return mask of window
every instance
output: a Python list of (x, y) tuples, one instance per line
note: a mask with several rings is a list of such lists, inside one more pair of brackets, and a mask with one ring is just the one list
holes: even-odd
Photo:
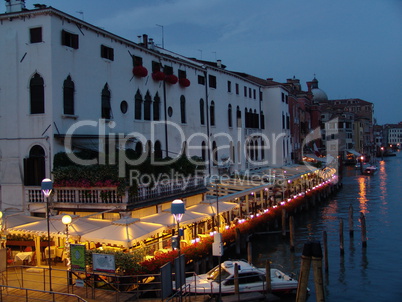
[(45, 168), (45, 152), (42, 147), (38, 145), (34, 145), (30, 150), (29, 157), (24, 159), (24, 186), (40, 186), (42, 181), (46, 177)]
[(206, 145), (205, 141), (202, 141), (201, 148), (201, 157), (204, 162), (206, 161)]
[(228, 126), (231, 127), (232, 127), (232, 107), (230, 103), (228, 106)]
[(153, 61), (152, 62), (152, 72), (159, 72), (161, 69), (161, 64), (159, 62)]
[(286, 101), (285, 100), (285, 96), (283, 92), (281, 94), (282, 102)]
[(137, 120), (141, 120), (142, 116), (142, 97), (139, 90), (137, 90), (137, 92), (135, 96), (135, 119)]
[(102, 95), (101, 99), (102, 103), (101, 117), (104, 119), (110, 119), (112, 118), (111, 113), (111, 106), (110, 102), (111, 94), (107, 83), (106, 83), (102, 91)]
[(162, 159), (162, 153), (161, 144), (159, 140), (157, 140), (154, 145), (154, 155), (156, 159)]
[(173, 73), (173, 68), (170, 66), (164, 66), (164, 73), (167, 75), (172, 75)]
[(200, 75), (198, 75), (198, 84), (203, 85), (205, 85), (205, 77)]
[(229, 93), (231, 93), (231, 88), (232, 90), (231, 85), (231, 81), (228, 81), (227, 84), (227, 88)]
[(37, 43), (42, 42), (42, 27), (38, 27), (34, 28), (30, 28), (30, 43)]
[(62, 45), (63, 45), (76, 49), (80, 48), (79, 47), (79, 41), (78, 36), (77, 34), (73, 34), (66, 31), (62, 30)]
[(114, 49), (106, 46), (105, 45), (101, 45), (101, 57), (112, 61), (114, 60)]
[(210, 124), (211, 126), (215, 126), (215, 110), (214, 101), (212, 101), (210, 107)]
[(248, 87), (244, 86), (244, 97), (247, 97), (247, 88)]
[(260, 113), (260, 125), (261, 129), (265, 129), (265, 120), (264, 120), (265, 118), (262, 110)]
[(148, 90), (145, 97), (144, 108), (144, 120), (151, 120), (151, 109), (152, 101), (151, 96)]
[(214, 88), (218, 87), (217, 86), (216, 77), (212, 75), (209, 75), (209, 87)]
[(252, 98), (252, 88), (249, 88), (249, 98)]
[(36, 72), (32, 78), (31, 77), (30, 84), (30, 113), (33, 114), (41, 114), (45, 112), (44, 109), (44, 81), (42, 77), (37, 73)]
[(204, 125), (205, 123), (205, 119), (204, 104), (204, 100), (202, 99), (201, 98), (199, 103), (200, 111), (200, 121), (201, 125)]
[(180, 105), (181, 119), (181, 123), (186, 123), (186, 101), (184, 96), (182, 95), (180, 98)]
[(239, 107), (240, 106), (237, 106), (237, 110), (235, 111), (237, 111), (236, 116), (237, 123), (237, 127), (241, 128), (242, 127), (241, 116), (241, 111)]
[(127, 101), (123, 100), (120, 104), (120, 109), (123, 114), (126, 114), (128, 110), (128, 105)]
[(213, 159), (213, 165), (217, 165), (218, 163), (218, 152), (217, 145), (215, 141), (214, 140), (212, 145)]
[(141, 57), (136, 56), (132, 56), (133, 62), (133, 66), (141, 66), (143, 65), (143, 61)]
[(66, 115), (74, 115), (74, 95), (75, 87), (74, 83), (69, 75), (64, 82), (63, 89), (63, 113)]
[(160, 98), (157, 92), (154, 98), (153, 109), (153, 120), (158, 121), (160, 120)]
[(236, 94), (238, 95), (239, 93), (239, 85), (237, 82), (235, 85)]
[(188, 77), (186, 75), (186, 71), (182, 70), (178, 70), (178, 75), (179, 79), (184, 78)]
[(253, 99), (256, 99), (256, 91), (257, 90), (253, 89)]

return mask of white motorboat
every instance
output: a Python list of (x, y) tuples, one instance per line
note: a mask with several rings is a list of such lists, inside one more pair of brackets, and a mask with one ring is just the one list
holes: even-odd
[(366, 167), (365, 167), (363, 171), (363, 174), (366, 175), (374, 175), (377, 171), (377, 167), (373, 165), (371, 165)]
[[(186, 278), (186, 291), (193, 293), (199, 293), (215, 295), (219, 293), (219, 280), (221, 283), (221, 294), (235, 294), (235, 264), (238, 265), (239, 292), (260, 292), (266, 290), (266, 275), (265, 268), (258, 268), (242, 260), (233, 260), (231, 261), (226, 261), (221, 264), (221, 272), (219, 275), (219, 265), (214, 268), (207, 273)], [(271, 273), (270, 271), (272, 292), (280, 292), (289, 293), (297, 291), (298, 281), (279, 270), (271, 267)]]

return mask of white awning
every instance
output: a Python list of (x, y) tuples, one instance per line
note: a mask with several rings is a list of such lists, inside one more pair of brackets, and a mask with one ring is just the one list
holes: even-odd
[(352, 154), (356, 156), (360, 156), (362, 155), (358, 152), (352, 149), (348, 149), (350, 150), (346, 150), (347, 152)]

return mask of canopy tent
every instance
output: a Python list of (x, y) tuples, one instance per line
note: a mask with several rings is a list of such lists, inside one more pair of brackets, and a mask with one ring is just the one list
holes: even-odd
[(158, 232), (162, 231), (164, 227), (162, 224), (146, 222), (141, 221), (138, 218), (124, 217), (120, 219), (112, 222), (108, 222), (108, 225), (93, 231), (87, 233), (82, 236), (82, 240), (92, 241), (97, 242), (103, 242), (112, 244), (121, 245), (128, 248), (134, 245), (136, 241), (144, 239)]
[[(215, 215), (217, 212), (217, 202), (213, 200), (205, 200), (198, 204), (190, 207), (186, 210), (194, 212), (206, 214), (210, 216)], [(228, 202), (218, 201), (218, 205), (219, 213), (221, 213), (229, 211), (237, 207), (239, 205), (238, 204), (230, 202)]]
[(15, 214), (6, 215), (3, 219), (5, 229), (7, 229), (26, 224), (39, 221), (44, 220), (44, 218), (37, 217), (26, 215), (22, 213), (13, 213)]
[[(72, 236), (81, 236), (86, 233), (101, 228), (110, 224), (110, 221), (98, 219), (80, 217), (76, 215), (69, 215), (72, 217), (72, 221), (69, 226), (69, 234)], [(40, 220), (9, 228), (8, 230), (12, 232), (21, 232), (42, 233), (46, 235), (48, 230), (47, 227), (47, 219), (42, 219)], [(58, 215), (54, 216), (49, 216), (49, 230), (51, 235), (55, 235), (64, 234), (66, 229), (66, 225), (62, 221), (62, 217), (66, 215)]]
[(345, 151), (347, 151), (347, 152), (354, 155), (358, 157), (362, 155), (362, 154), (352, 149), (349, 149)]
[[(159, 223), (165, 226), (166, 227), (173, 227), (177, 224), (173, 216), (169, 210), (160, 213), (141, 218), (141, 221), (146, 222), (155, 223)], [(187, 209), (186, 210), (180, 222), (182, 224), (188, 224), (199, 221), (211, 216), (205, 213), (196, 213)]]

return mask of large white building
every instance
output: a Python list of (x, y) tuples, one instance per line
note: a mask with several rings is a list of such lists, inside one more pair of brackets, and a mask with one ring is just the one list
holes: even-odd
[[(0, 169), (1, 209), (14, 208), (29, 211), (26, 193), (27, 187), (39, 186), (42, 179), (51, 176), (53, 156), (59, 152), (69, 152), (81, 149), (116, 150), (131, 148), (144, 153), (151, 151), (162, 157), (175, 157), (183, 151), (189, 156), (198, 156), (207, 161), (206, 175), (218, 174), (218, 166), (228, 164), (231, 172), (270, 166), (277, 167), (290, 163), (291, 148), (288, 119), (287, 92), (284, 86), (270, 87), (239, 73), (229, 71), (219, 62), (204, 62), (187, 58), (158, 47), (144, 34), (140, 43), (134, 43), (51, 7), (37, 6), (32, 10), (27, 10), (23, 0), (10, 0), (6, 2), (6, 13), (0, 15), (0, 58), (1, 62), (0, 81)], [(102, 163), (103, 158), (94, 161)]]

